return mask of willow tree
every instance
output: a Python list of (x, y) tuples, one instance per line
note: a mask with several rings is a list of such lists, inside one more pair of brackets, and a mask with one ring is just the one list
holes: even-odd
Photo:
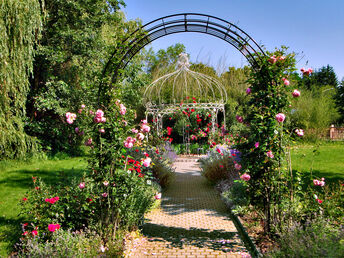
[(10, 158), (23, 157), (26, 153), (36, 149), (36, 144), (34, 139), (25, 134), (24, 129), (25, 106), (27, 95), (29, 88), (29, 76), (32, 72), (34, 45), (40, 33), (41, 27), (41, 6), (38, 0), (0, 0), (0, 88), (1, 92), (0, 97), (0, 158)]

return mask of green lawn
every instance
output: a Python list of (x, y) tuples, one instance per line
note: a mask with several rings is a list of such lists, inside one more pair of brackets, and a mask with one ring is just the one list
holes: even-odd
[(7, 257), (13, 249), (13, 244), (18, 242), (20, 235), (16, 234), (21, 227), (22, 218), (18, 217), (20, 209), (18, 204), (24, 195), (32, 186), (32, 176), (39, 177), (43, 179), (48, 184), (55, 184), (57, 180), (66, 180), (66, 178), (80, 177), (87, 166), (86, 158), (70, 158), (62, 160), (47, 160), (37, 161), (29, 163), (12, 161), (4, 161), (0, 162), (0, 257)]
[(310, 176), (310, 171), (313, 167), (313, 176), (320, 177), (324, 177), (326, 182), (337, 181), (344, 181), (344, 142), (322, 142), (318, 144), (309, 144), (297, 145), (292, 148), (292, 164), (293, 170), (297, 170), (302, 172), (306, 176)]

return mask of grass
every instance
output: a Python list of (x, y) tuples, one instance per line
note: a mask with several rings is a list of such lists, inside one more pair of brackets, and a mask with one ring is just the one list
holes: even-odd
[(0, 257), (7, 257), (13, 250), (13, 246), (18, 240), (21, 235), (17, 235), (21, 228), (20, 223), (22, 223), (23, 218), (19, 217), (20, 208), (18, 204), (24, 195), (32, 186), (32, 176), (39, 177), (48, 184), (55, 184), (57, 180), (63, 180), (70, 179), (74, 177), (80, 177), (87, 166), (86, 158), (68, 158), (61, 160), (37, 160), (29, 162), (7, 161), (1, 161), (0, 164)]
[(293, 170), (297, 170), (301, 172), (307, 177), (309, 177), (312, 169), (312, 179), (324, 177), (326, 182), (344, 181), (344, 142), (320, 142), (312, 144), (308, 143), (297, 145), (292, 147), (292, 164)]

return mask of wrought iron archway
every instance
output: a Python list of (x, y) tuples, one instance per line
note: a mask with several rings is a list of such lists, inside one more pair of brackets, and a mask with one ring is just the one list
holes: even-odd
[[(244, 31), (237, 26), (223, 19), (214, 16), (196, 13), (181, 13), (162, 17), (152, 21), (142, 26), (127, 37), (119, 48), (114, 51), (103, 71), (103, 76), (112, 66), (113, 68), (112, 82), (116, 81), (119, 70), (125, 68), (132, 58), (144, 47), (148, 44), (159, 38), (172, 34), (184, 32), (191, 32), (202, 33), (217, 37), (225, 41), (237, 49), (248, 61), (254, 69), (258, 69), (260, 55), (257, 53), (265, 54), (261, 47), (257, 44), (255, 40)], [(120, 56), (118, 60), (113, 60), (116, 56)]]

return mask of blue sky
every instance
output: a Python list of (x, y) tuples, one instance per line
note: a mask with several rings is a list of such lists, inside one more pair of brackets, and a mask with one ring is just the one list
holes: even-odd
[[(288, 46), (291, 51), (298, 53), (297, 60), (297, 68), (308, 67), (317, 69), (328, 64), (334, 67), (335, 72), (340, 80), (344, 77), (344, 0), (338, 0), (221, 0), (125, 0), (127, 7), (123, 9), (128, 19), (140, 18), (144, 24), (153, 20), (167, 15), (186, 12), (192, 12), (213, 15), (235, 24), (245, 31), (259, 43), (264, 45), (268, 51), (283, 45)], [(221, 40), (205, 34), (195, 33), (178, 33), (155, 40), (150, 46), (155, 50), (167, 47), (176, 43), (182, 43), (186, 46), (187, 52), (191, 54), (191, 61), (198, 61), (212, 65), (220, 71), (225, 69), (229, 66), (241, 67), (247, 63), (244, 57), (233, 47)]]

